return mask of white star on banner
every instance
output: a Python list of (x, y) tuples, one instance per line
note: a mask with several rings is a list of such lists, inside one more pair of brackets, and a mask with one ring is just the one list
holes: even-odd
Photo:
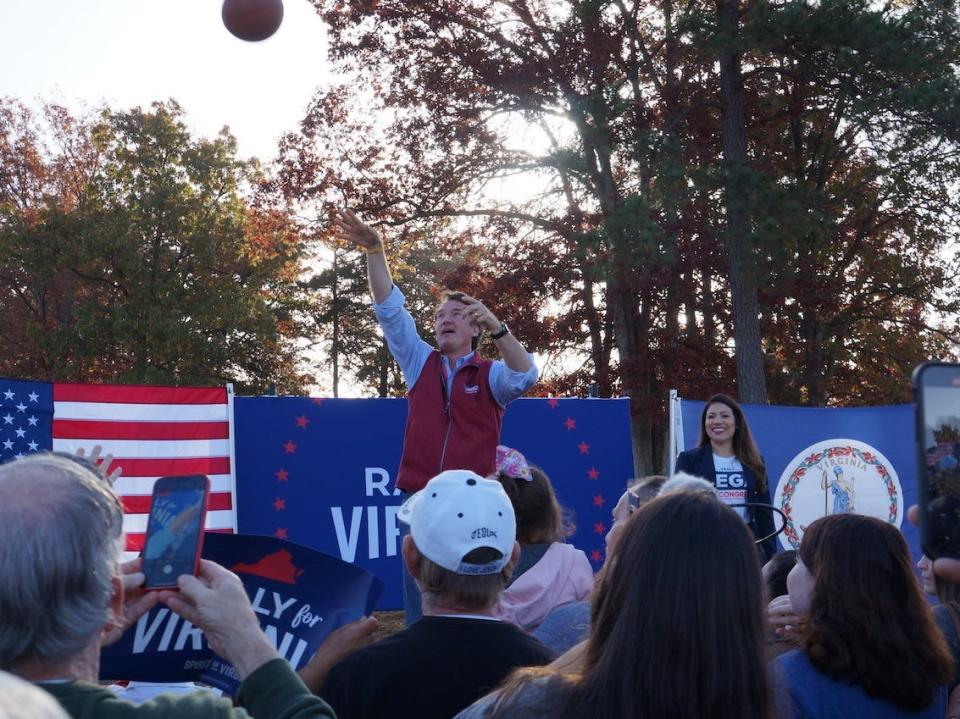
[(26, 432), (25, 430), (21, 428), (16, 428), (15, 432), (18, 438), (22, 438), (25, 436)]
[(28, 418), (28, 422), (31, 427), (36, 427), (38, 422), (38, 418), (36, 416), (32, 416)]
[(9, 413), (3, 417), (5, 424), (13, 424), (13, 416), (9, 415)]
[(26, 406), (21, 402), (20, 404), (16, 405), (18, 412), (24, 412), (26, 408)]
[(35, 403), (38, 401), (39, 396), (36, 392), (31, 392), (28, 396), (30, 402)]
[(15, 395), (12, 391), (8, 389), (4, 392), (4, 396), (6, 400), (11, 400), (13, 399)]
[(8, 439), (3, 442), (3, 448), (7, 450), (12, 450), (13, 448), (13, 442)]
[(32, 441), (28, 443), (28, 445), (29, 449), (35, 453), (38, 449), (38, 443), (34, 441)]

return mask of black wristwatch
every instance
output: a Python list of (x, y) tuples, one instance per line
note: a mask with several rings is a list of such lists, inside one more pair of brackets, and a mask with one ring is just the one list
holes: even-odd
[(509, 328), (505, 322), (501, 322), (500, 330), (497, 332), (490, 335), (491, 340), (499, 340), (510, 332)]

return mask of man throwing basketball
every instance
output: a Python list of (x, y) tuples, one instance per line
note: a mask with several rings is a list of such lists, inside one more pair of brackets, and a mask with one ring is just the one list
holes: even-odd
[[(505, 406), (532, 387), (538, 375), (533, 358), (499, 318), (478, 300), (460, 292), (445, 292), (434, 318), (437, 349), (418, 336), (414, 320), (405, 308), (403, 294), (394, 286), (381, 237), (349, 210), (342, 210), (334, 218), (335, 235), (356, 245), (367, 254), (368, 279), (374, 302), (374, 310), (392, 354), (401, 368), (407, 386), (408, 412), (402, 455), (396, 485), (407, 494), (420, 490), (430, 478), (447, 469), (469, 469), (484, 477), (493, 473)], [(484, 330), (489, 332), (503, 360), (481, 359), (475, 349)], [(408, 623), (419, 614), (419, 596), (409, 597), (415, 588), (405, 576), (405, 600)]]

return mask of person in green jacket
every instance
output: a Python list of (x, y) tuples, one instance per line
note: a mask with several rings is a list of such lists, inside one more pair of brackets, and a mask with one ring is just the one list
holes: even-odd
[[(280, 719), (335, 718), (327, 703), (312, 694), (263, 633), (239, 577), (218, 564), (204, 560), (198, 577), (183, 575), (178, 580), (179, 591), (143, 592), (139, 560), (123, 564), (119, 561), (123, 543), (121, 501), (104, 476), (92, 465), (67, 456), (46, 453), (15, 460), (0, 467), (0, 668), (43, 687), (75, 719), (154, 719), (229, 718)], [(158, 601), (201, 629), (212, 649), (234, 666), (242, 679), (235, 708), (232, 701), (206, 692), (161, 696), (140, 706), (121, 700), (97, 683), (101, 648), (115, 641)]]

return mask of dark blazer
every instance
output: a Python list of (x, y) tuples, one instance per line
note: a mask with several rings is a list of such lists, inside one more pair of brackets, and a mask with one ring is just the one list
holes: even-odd
[[(700, 447), (682, 452), (678, 455), (675, 465), (675, 471), (681, 471), (703, 478), (716, 486), (716, 477), (712, 447), (709, 443)], [(758, 507), (747, 507), (748, 523), (756, 540), (772, 534), (775, 530), (772, 510)], [(747, 481), (747, 502), (771, 504), (769, 485), (763, 491), (758, 490), (758, 478), (752, 470), (744, 465), (744, 475)], [(758, 545), (763, 561), (769, 560), (776, 552), (776, 537), (771, 537)]]

